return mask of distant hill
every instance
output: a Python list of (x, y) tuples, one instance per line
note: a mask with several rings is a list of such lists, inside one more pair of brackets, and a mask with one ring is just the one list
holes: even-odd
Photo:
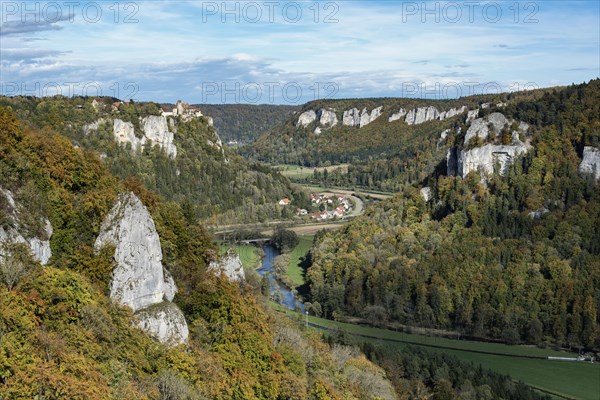
[(262, 105), (227, 104), (223, 105), (198, 105), (205, 115), (211, 116), (214, 120), (214, 124), (221, 137), (225, 143), (236, 142), (240, 144), (248, 144), (253, 142), (262, 134), (282, 124), (289, 119), (292, 114), (300, 110), (301, 106), (275, 105)]
[(460, 130), (464, 134), (468, 127), (467, 121), (499, 110), (513, 113), (516, 102), (535, 100), (548, 91), (558, 89), (544, 89), (533, 91), (474, 96), (448, 100), (428, 100), (396, 98), (326, 100), (313, 101), (304, 105), (299, 113), (289, 117), (286, 122), (260, 137), (250, 147), (241, 150), (246, 157), (273, 164), (297, 164), (307, 166), (319, 166), (343, 163), (351, 163), (347, 173), (330, 174), (308, 178), (309, 182), (346, 186), (357, 186), (375, 189), (398, 191), (403, 184), (422, 181), (445, 162), (448, 149), (452, 146), (455, 136), (448, 133)]
[(25, 97), (0, 97), (0, 106), (10, 107), (20, 119), (30, 124), (32, 128), (52, 130), (66, 136), (74, 145), (97, 152), (114, 175), (121, 178), (136, 177), (148, 188), (158, 193), (166, 200), (188, 205), (196, 216), (202, 219), (219, 218), (221, 222), (251, 222), (285, 218), (289, 216), (281, 214), (289, 211), (277, 206), (277, 201), (285, 197), (295, 198), (288, 179), (255, 162), (249, 162), (224, 145), (208, 116), (202, 116), (200, 109), (181, 102), (179, 113), (172, 112), (175, 106), (162, 108), (155, 103), (122, 103), (110, 98), (89, 98), (82, 97), (68, 98), (59, 96), (43, 98)]

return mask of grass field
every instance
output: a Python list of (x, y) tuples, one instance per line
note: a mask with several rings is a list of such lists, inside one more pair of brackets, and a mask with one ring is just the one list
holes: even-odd
[(229, 248), (234, 249), (239, 256), (243, 266), (247, 269), (256, 269), (260, 267), (262, 261), (260, 253), (260, 249), (252, 245), (219, 245), (219, 249), (220, 255), (225, 254)]
[(290, 254), (290, 258), (286, 274), (291, 280), (295, 286), (300, 286), (304, 284), (303, 269), (300, 265), (302, 259), (308, 252), (311, 248), (314, 236), (312, 235), (307, 235), (303, 236), (299, 236), (299, 244), (294, 248)]
[[(441, 352), (455, 356), (464, 361), (474, 363), (503, 374), (508, 374), (517, 381), (522, 381), (531, 386), (567, 398), (587, 400), (598, 400), (600, 396), (600, 363), (586, 363), (524, 358), (522, 356), (535, 357), (560, 356), (567, 357), (577, 356), (569, 353), (526, 346), (511, 346), (502, 344), (446, 339), (405, 333), (336, 322), (315, 317), (309, 315), (308, 322), (318, 326), (347, 332), (351, 334), (369, 336), (361, 339), (402, 349), (409, 345), (420, 346), (429, 351)], [(301, 322), (305, 321), (305, 316), (276, 306), (281, 311), (290, 315), (294, 314)]]

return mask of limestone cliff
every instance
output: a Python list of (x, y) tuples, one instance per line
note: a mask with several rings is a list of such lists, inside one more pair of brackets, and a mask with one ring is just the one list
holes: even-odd
[(583, 159), (578, 168), (579, 172), (583, 174), (588, 173), (593, 174), (596, 180), (600, 179), (600, 149), (595, 147), (589, 146), (584, 146)]
[(318, 120), (319, 125), (319, 134), (321, 130), (320, 127), (327, 129), (336, 126), (338, 122), (337, 116), (334, 109), (320, 109), (317, 111), (312, 110), (308, 110), (300, 114), (298, 121), (295, 126), (300, 126), (304, 128), (314, 122)]
[(163, 302), (138, 311), (135, 315), (138, 321), (138, 326), (152, 337), (160, 342), (175, 345), (186, 342), (189, 335), (189, 330), (183, 314), (179, 308), (174, 303), (168, 302)]
[(211, 262), (208, 269), (217, 273), (223, 273), (230, 281), (237, 282), (243, 282), (245, 279), (245, 275), (243, 267), (239, 255), (234, 252), (235, 251), (230, 250), (221, 260)]
[(402, 108), (396, 113), (394, 113), (389, 117), (388, 122), (392, 122), (398, 120), (399, 120), (405, 116), (406, 116), (407, 112), (404, 108)]
[(485, 140), (488, 138), (490, 131), (490, 127), (495, 133), (499, 134), (505, 125), (510, 123), (502, 113), (495, 112), (484, 118), (480, 118), (473, 120), (465, 135), (465, 145), (467, 145), (470, 141), (476, 137)]
[[(165, 115), (157, 116), (151, 115), (140, 119), (140, 124), (143, 135), (140, 137), (136, 136), (134, 124), (117, 118), (112, 121), (114, 138), (120, 145), (130, 144), (133, 151), (143, 150), (147, 146), (157, 145), (165, 151), (171, 158), (175, 158), (177, 154), (177, 149), (174, 142), (174, 134), (176, 127), (173, 119), (168, 120)], [(82, 131), (87, 135), (98, 130), (99, 126), (111, 121), (105, 118), (101, 118), (82, 127)]]
[(342, 124), (346, 126), (350, 126), (352, 127), (357, 126), (361, 128), (371, 123), (381, 116), (383, 106), (379, 106), (370, 112), (365, 108), (361, 111), (355, 108), (348, 110), (344, 111)]
[(320, 109), (319, 112), (319, 124), (327, 128), (333, 127), (337, 125), (338, 124), (338, 120), (335, 111), (331, 109)]
[(530, 147), (529, 145), (520, 140), (520, 133), (526, 133), (529, 127), (526, 123), (519, 123), (519, 131), (512, 131), (511, 144), (500, 144), (488, 143), (479, 147), (469, 148), (468, 144), (476, 137), (484, 141), (488, 140), (490, 132), (500, 133), (505, 126), (512, 124), (503, 114), (496, 112), (485, 117), (472, 120), (470, 125), (465, 135), (464, 144), (462, 149), (455, 147), (448, 150), (447, 157), (447, 174), (465, 177), (472, 171), (479, 171), (484, 174), (496, 173), (502, 175), (506, 174), (509, 166), (513, 163), (514, 159), (528, 152)]
[(307, 126), (316, 120), (317, 116), (315, 111), (313, 110), (309, 110), (304, 112), (300, 115), (298, 120), (297, 125), (298, 126), (306, 127)]
[(141, 125), (145, 138), (149, 141), (160, 146), (170, 157), (175, 158), (177, 154), (177, 150), (174, 141), (174, 136), (173, 132), (170, 132), (167, 120), (165, 116), (149, 116), (142, 119)]
[[(114, 258), (116, 263), (110, 286), (110, 298), (120, 304), (128, 306), (135, 312), (173, 299), (176, 289), (172, 278), (162, 265), (162, 252), (159, 237), (153, 220), (147, 209), (133, 193), (120, 194), (118, 200), (103, 222), (99, 235), (95, 243), (95, 249), (99, 250), (104, 244), (113, 244), (115, 248)], [(187, 326), (180, 311), (174, 305), (162, 309), (164, 313), (171, 313), (161, 320), (159, 314), (153, 313), (151, 318), (145, 312), (141, 321), (147, 321), (148, 333), (160, 337), (161, 341), (181, 343), (187, 339)], [(173, 321), (179, 321), (176, 325)]]
[(459, 108), (452, 108), (446, 111), (439, 111), (436, 107), (430, 106), (428, 107), (421, 107), (410, 110), (406, 112), (405, 110), (401, 109), (399, 113), (391, 116), (395, 119), (390, 118), (390, 122), (401, 118), (400, 114), (404, 112), (406, 116), (405, 121), (408, 125), (416, 125), (435, 120), (444, 120), (463, 113), (467, 111), (467, 107), (463, 106)]
[(11, 191), (0, 188), (0, 194), (4, 199), (6, 218), (11, 222), (5, 226), (0, 226), (0, 243), (24, 243), (30, 248), (34, 258), (44, 265), (46, 265), (52, 254), (50, 246), (50, 239), (53, 233), (52, 225), (48, 219), (44, 218), (39, 222), (42, 228), (41, 233), (37, 236), (28, 235), (19, 220), (19, 212), (23, 211), (16, 202)]
[(130, 122), (125, 122), (119, 119), (115, 119), (113, 123), (113, 132), (115, 139), (118, 143), (123, 145), (127, 143), (131, 143), (131, 147), (134, 152), (142, 148), (146, 141), (145, 137), (140, 138), (136, 137), (135, 132), (134, 125)]
[(526, 153), (528, 149), (523, 143), (519, 142), (511, 145), (499, 145), (487, 144), (483, 146), (467, 150), (462, 150), (458, 152), (457, 170), (456, 174), (465, 177), (472, 171), (479, 171), (486, 174), (497, 173), (501, 175), (506, 175), (509, 166), (513, 163), (515, 158)]

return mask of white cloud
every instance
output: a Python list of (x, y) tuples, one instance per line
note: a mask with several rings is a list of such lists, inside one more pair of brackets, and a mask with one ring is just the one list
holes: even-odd
[[(154, 100), (169, 101), (178, 98), (203, 99), (196, 89), (209, 82), (224, 85), (235, 80), (240, 84), (277, 82), (282, 85), (297, 82), (307, 88), (332, 81), (339, 88), (338, 97), (400, 95), (407, 82), (426, 83), (430, 85), (454, 82), (489, 82), (536, 81), (540, 86), (586, 80), (598, 74), (598, 12), (581, 13), (571, 8), (540, 5), (537, 24), (514, 23), (508, 17), (496, 25), (481, 20), (451, 24), (443, 21), (422, 23), (419, 15), (403, 20), (400, 6), (385, 2), (340, 2), (335, 18), (340, 21), (333, 24), (322, 23), (326, 13), (322, 9), (317, 24), (309, 13), (296, 24), (291, 24), (279, 15), (274, 22), (249, 23), (221, 22), (219, 14), (203, 21), (200, 2), (141, 1), (135, 13), (136, 23), (124, 23), (125, 10), (121, 8), (118, 21), (108, 9), (102, 20), (93, 24), (76, 14), (73, 22), (45, 25), (9, 25), (13, 34), (3, 35), (1, 48), (3, 79), (11, 82), (46, 81), (99, 81), (105, 85), (135, 82), (140, 86), (139, 96), (149, 100), (153, 96), (168, 96)], [(303, 101), (314, 94), (305, 92)]]

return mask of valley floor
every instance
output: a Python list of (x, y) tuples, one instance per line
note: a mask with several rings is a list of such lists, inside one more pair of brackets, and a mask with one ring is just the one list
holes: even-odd
[(329, 332), (344, 332), (366, 341), (402, 349), (412, 345), (421, 347), (431, 352), (441, 352), (455, 356), (463, 361), (471, 362), (500, 373), (509, 375), (516, 381), (521, 381), (545, 393), (564, 399), (597, 400), (600, 393), (600, 363), (553, 361), (546, 360), (547, 356), (566, 357), (574, 357), (576, 354), (527, 346), (512, 346), (501, 344), (439, 338), (393, 331), (338, 322), (315, 317), (302, 315), (283, 308), (277, 304), (273, 306), (281, 312), (296, 319), (301, 323), (308, 323), (310, 327)]

